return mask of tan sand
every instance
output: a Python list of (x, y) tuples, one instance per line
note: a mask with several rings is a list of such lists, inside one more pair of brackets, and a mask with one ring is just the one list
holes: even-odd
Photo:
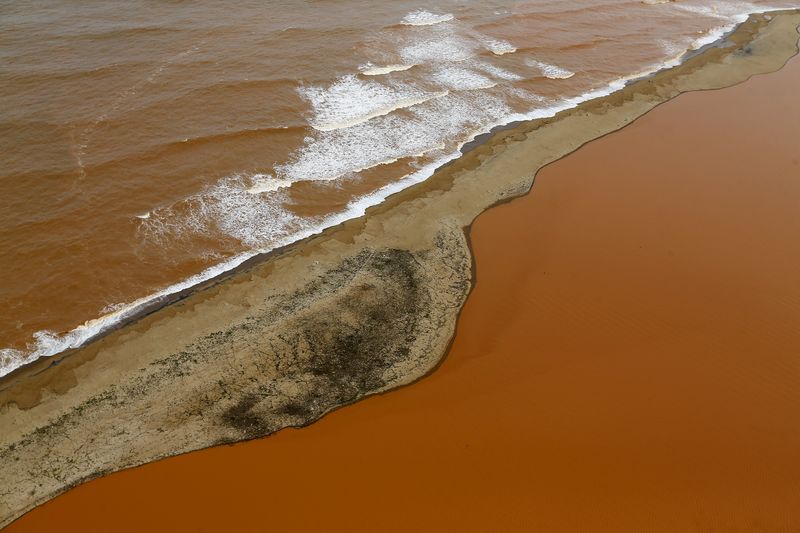
[[(451, 355), (434, 375), (415, 385), (337, 412), (309, 428), (268, 439), (182, 456), (87, 483), (16, 521), (8, 531), (52, 529), (139, 530), (153, 528), (196, 530), (333, 528), (364, 530), (455, 527), (474, 530), (521, 528), (615, 530), (657, 526), (663, 529), (797, 528), (798, 487), (797, 366), (792, 356), (798, 345), (797, 223), (791, 209), (800, 197), (797, 185), (797, 106), (791, 101), (797, 66), (726, 91), (686, 95), (541, 172), (533, 195), (485, 214), (473, 228), (478, 283), (461, 317)], [(211, 328), (220, 308), (234, 307), (269, 279), (288, 279), (278, 261), (152, 316), (47, 369), (29, 369), (3, 384), (3, 463), (5, 520), (88, 476), (213, 442), (246, 438), (304, 418), (309, 421), (343, 400), (341, 382), (331, 389), (334, 402), (309, 416), (310, 397), (292, 394), (308, 384), (297, 378), (264, 398), (296, 401), (270, 411), (246, 389), (229, 392), (223, 385), (241, 385), (258, 374), (241, 371), (233, 381), (201, 351), (180, 351), (174, 356), (204, 367), (178, 366), (172, 374), (158, 374), (159, 359), (137, 360), (135, 347), (164, 345), (165, 354), (180, 347), (181, 336)], [(748, 72), (773, 70), (783, 61), (765, 41), (755, 40), (747, 52), (633, 87), (623, 99), (581, 109), (553, 123), (513, 130), (451, 169), (451, 186), (441, 193), (430, 184), (367, 218), (398, 244), (402, 229), (427, 226), (415, 213), (472, 212), (493, 175), (506, 187), (486, 195), (517, 195), (524, 186), (525, 167), (537, 168), (574, 144), (612, 130), (682, 90), (727, 85)], [(334, 270), (360, 283), (321, 293), (312, 307), (280, 323), (284, 333), (298, 326), (345, 328), (319, 318), (353, 300), (354, 321), (361, 309), (383, 303), (448, 271), (439, 299), (396, 316), (412, 323), (416, 312), (457, 312), (463, 259), (455, 239), (442, 246), (442, 230), (428, 233), (436, 245), (411, 258), (424, 264), (406, 277), (382, 270), (381, 251), (362, 261), (363, 268)], [(436, 363), (441, 352), (432, 351), (430, 359), (389, 360), (389, 378), (357, 388), (356, 397), (407, 382)], [(269, 328), (203, 338), (209, 352), (253, 357)], [(408, 343), (410, 354), (449, 338), (449, 321), (443, 317), (440, 336), (428, 331)], [(218, 377), (226, 394), (189, 402), (179, 384), (208, 393), (201, 385)], [(108, 388), (127, 372), (142, 389)], [(356, 247), (358, 232), (328, 245)], [(280, 260), (296, 263), (315, 254), (308, 250)], [(797, 18), (781, 18), (784, 38)], [(389, 344), (404, 337), (384, 327)], [(27, 491), (45, 482), (44, 496)], [(204, 409), (230, 423), (221, 427)], [(372, 376), (355, 369), (344, 377)], [(231, 368), (247, 359), (223, 360)]]

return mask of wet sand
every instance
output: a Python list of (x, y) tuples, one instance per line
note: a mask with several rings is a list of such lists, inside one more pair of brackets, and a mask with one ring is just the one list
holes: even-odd
[(531, 194), (483, 213), (470, 230), (478, 280), (461, 314), (451, 352), (435, 373), (412, 386), (347, 407), (302, 430), (285, 430), (270, 438), (183, 455), (91, 481), (26, 514), (5, 531), (67, 531), (376, 530), (707, 531), (797, 531), (800, 527), (800, 370), (800, 238), (800, 148), (799, 60), (795, 59), (782, 70), (725, 90), (683, 94), (636, 121), (540, 171)]

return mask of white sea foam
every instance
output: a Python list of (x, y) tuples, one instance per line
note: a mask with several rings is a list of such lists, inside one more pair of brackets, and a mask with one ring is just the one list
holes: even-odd
[(494, 55), (503, 55), (516, 52), (517, 48), (507, 41), (494, 39), (487, 39), (484, 44), (487, 50), (491, 51)]
[(237, 239), (248, 247), (271, 249), (288, 236), (300, 234), (312, 220), (296, 216), (283, 207), (284, 197), (278, 186), (300, 181), (326, 181), (357, 173), (363, 170), (405, 159), (411, 160), (424, 155), (435, 158), (444, 146), (452, 148), (465, 130), (479, 129), (484, 121), (504, 116), (510, 112), (500, 98), (483, 95), (464, 95), (432, 100), (419, 107), (409, 110), (410, 116), (404, 117), (387, 115), (349, 128), (316, 133), (285, 164), (276, 166), (274, 175), (231, 176), (175, 205), (163, 207), (153, 211), (153, 216), (141, 224), (140, 231), (144, 238), (165, 243), (222, 233)]
[[(738, 15), (742, 12), (738, 10), (732, 13), (726, 13), (727, 10), (724, 7), (724, 3), (716, 2), (711, 5), (702, 5), (683, 3), (676, 3), (673, 7), (678, 10), (687, 12), (693, 15), (697, 15), (715, 18), (727, 18), (732, 15)], [(722, 10), (719, 9), (722, 5)]]
[(527, 60), (526, 64), (532, 67), (539, 69), (545, 77), (552, 79), (567, 79), (575, 75), (575, 73), (567, 69), (561, 67), (536, 60)]
[(545, 102), (547, 99), (540, 95), (532, 92), (528, 90), (517, 87), (510, 87), (504, 91), (510, 96), (512, 96), (529, 104)]
[(266, 192), (274, 192), (283, 188), (290, 187), (292, 183), (292, 180), (274, 178), (274, 176), (263, 174), (258, 174), (252, 177), (253, 185), (248, 188), (247, 192), (251, 194), (258, 194)]
[(320, 131), (329, 131), (351, 127), (374, 118), (388, 114), (394, 111), (423, 103), (431, 99), (440, 97), (446, 95), (445, 91), (424, 96), (404, 98), (400, 98), (383, 107), (377, 108), (370, 112), (365, 114), (359, 115), (349, 120), (344, 120), (340, 122), (332, 122), (320, 124), (319, 123), (313, 124), (314, 128)]
[(314, 116), (310, 119), (311, 126), (320, 131), (328, 131), (351, 127), (379, 116), (385, 115), (393, 111), (419, 104), (428, 100), (442, 96), (442, 93), (429, 93), (408, 85), (387, 85), (372, 81), (361, 80), (356, 75), (350, 75), (340, 78), (328, 87), (303, 87), (298, 90), (312, 105)]
[(716, 42), (735, 26), (735, 22), (731, 24), (714, 28), (702, 34), (701, 36), (694, 39), (690, 45), (689, 49), (693, 50), (697, 50), (709, 44)]
[[(247, 247), (258, 248), (264, 243), (278, 241), (281, 237), (295, 232), (305, 223), (303, 219), (284, 209), (281, 203), (287, 199), (277, 185), (292, 182), (281, 177), (270, 183), (263, 174), (253, 177), (237, 174), (222, 179), (211, 186), (174, 204), (154, 210), (150, 219), (143, 221), (138, 230), (142, 237), (160, 244), (223, 234), (235, 238)], [(269, 193), (264, 195), (253, 190), (260, 183), (274, 189)], [(264, 187), (263, 193), (268, 193)]]
[(451, 20), (455, 17), (450, 13), (443, 14), (438, 14), (423, 10), (417, 10), (407, 14), (402, 21), (402, 24), (416, 26), (424, 26), (437, 24)]
[(670, 68), (680, 64), (684, 56), (689, 51), (689, 46), (684, 43), (662, 40), (659, 43), (666, 57), (666, 58), (660, 65), (661, 68)]
[(399, 54), (405, 64), (412, 63), (416, 64), (461, 61), (467, 60), (474, 55), (476, 44), (452, 31), (438, 31), (423, 39), (417, 40), (400, 47)]
[(477, 61), (472, 65), (468, 65), (480, 70), (497, 79), (509, 81), (518, 81), (524, 79), (523, 76), (483, 61)]
[(432, 75), (432, 80), (441, 86), (454, 90), (464, 90), (487, 89), (495, 86), (497, 83), (477, 72), (460, 66), (444, 65), (436, 70)]
[(684, 43), (666, 40), (661, 39), (659, 42), (660, 47), (664, 52), (670, 59), (671, 62), (674, 59), (679, 58), (688, 51), (688, 46)]
[(394, 72), (409, 70), (416, 65), (410, 64), (406, 65), (402, 64), (394, 64), (381, 67), (369, 63), (359, 68), (363, 75), (374, 76), (382, 75)]
[[(476, 124), (488, 114), (493, 114), (502, 102), (498, 97), (491, 98), (477, 94), (460, 96), (454, 94), (431, 100), (408, 109), (409, 116), (385, 115), (349, 128), (318, 133), (296, 152), (288, 162), (276, 167), (276, 176), (294, 181), (310, 180), (315, 181), (334, 180), (382, 164), (388, 160), (400, 159), (423, 152), (449, 139), (457, 139), (466, 124)], [(475, 107), (479, 103), (487, 108)]]
[(690, 50), (696, 50), (720, 40), (723, 36), (731, 31), (738, 25), (744, 22), (753, 13), (766, 13), (781, 10), (780, 7), (757, 5), (750, 2), (716, 2), (712, 5), (704, 5), (677, 3), (670, 4), (674, 9), (686, 12), (693, 16), (697, 15), (724, 20), (725, 24), (712, 28), (693, 40), (690, 46)]

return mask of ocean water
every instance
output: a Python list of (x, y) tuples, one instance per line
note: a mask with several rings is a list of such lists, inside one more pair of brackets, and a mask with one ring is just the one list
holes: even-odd
[(232, 268), (254, 255), (294, 241), (360, 214), (393, 193), (429, 177), (436, 167), (458, 156), (463, 144), (494, 126), (512, 121), (543, 117), (621, 88), (628, 79), (680, 62), (681, 55), (719, 38), (753, 12), (800, 6), (784, 0), (742, 2), (578, 0), (379, 2), (334, 0), (220, 3), (201, 0), (195, 2), (22, 0), (0, 3), (0, 327), (0, 376), (30, 361), (80, 345), (157, 297), (182, 290)]

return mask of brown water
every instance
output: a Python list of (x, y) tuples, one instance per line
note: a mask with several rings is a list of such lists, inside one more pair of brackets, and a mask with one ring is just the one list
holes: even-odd
[(287, 243), (360, 213), (392, 192), (427, 177), (434, 167), (454, 157), (465, 140), (502, 122), (551, 114), (580, 100), (619, 88), (624, 78), (652, 70), (713, 39), (747, 12), (798, 4), (782, 0), (749, 3), (688, 1), (651, 5), (637, 1), (590, 0), (507, 2), (370, 2), (354, 0), (215, 3), (32, 1), (0, 3), (0, 273), (0, 375), (33, 358), (75, 346), (136, 309), (136, 304), (160, 292), (172, 292), (234, 266), (248, 256)]

